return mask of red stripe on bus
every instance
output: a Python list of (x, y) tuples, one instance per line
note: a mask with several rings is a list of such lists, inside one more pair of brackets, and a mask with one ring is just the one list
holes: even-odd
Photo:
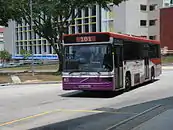
[(155, 59), (151, 59), (151, 62), (155, 64), (161, 64), (161, 59), (159, 58), (153, 58)]
[(111, 36), (109, 37), (124, 39), (132, 41), (146, 42), (156, 44), (160, 44), (160, 41), (147, 39), (145, 38), (139, 37), (131, 36), (124, 34), (120, 34), (112, 32), (89, 32), (87, 33), (83, 33), (69, 34), (65, 34), (64, 33), (63, 38), (67, 36), (79, 36), (83, 34), (105, 34)]

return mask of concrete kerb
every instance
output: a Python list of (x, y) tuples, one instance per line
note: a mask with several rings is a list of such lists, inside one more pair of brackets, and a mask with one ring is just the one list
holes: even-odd
[(0, 84), (0, 86), (4, 86), (17, 85), (28, 85), (41, 84), (62, 84), (62, 82), (60, 81), (47, 81), (43, 82), (35, 82), (31, 83), (33, 82), (29, 82), (15, 83), (8, 83)]
[(173, 66), (162, 66), (162, 69), (165, 70), (173, 70)]

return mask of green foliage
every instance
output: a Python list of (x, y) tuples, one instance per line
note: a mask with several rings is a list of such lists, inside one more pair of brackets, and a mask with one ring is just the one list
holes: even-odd
[(29, 51), (22, 49), (20, 52), (20, 53), (26, 61), (26, 58), (27, 60), (30, 55), (31, 57), (31, 55), (30, 51)]
[(11, 56), (9, 52), (5, 50), (4, 51), (0, 51), (0, 59), (4, 62), (6, 60), (10, 60), (11, 58)]
[[(61, 41), (62, 43), (62, 35), (67, 32), (67, 30), (69, 26), (75, 19), (78, 15), (80, 10), (81, 10), (87, 7), (91, 7), (96, 4), (97, 4), (106, 9), (109, 9), (109, 6), (106, 4), (112, 3), (116, 5), (126, 0), (32, 0), (33, 1), (32, 6), (32, 14), (33, 28), (36, 33), (40, 36), (47, 39), (47, 40), (51, 45), (53, 48), (55, 52), (59, 57), (60, 62), (61, 64), (63, 51)], [(30, 3), (29, 3), (31, 0), (0, 0), (0, 24), (3, 25), (7, 26), (9, 20), (14, 20), (18, 22), (18, 23), (22, 23), (24, 21), (30, 25), (31, 25), (30, 8)], [(62, 68), (60, 65), (60, 69)], [(58, 49), (57, 47), (58, 44)]]

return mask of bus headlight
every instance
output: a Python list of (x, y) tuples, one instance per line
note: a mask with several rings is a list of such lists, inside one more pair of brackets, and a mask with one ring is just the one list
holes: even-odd
[(63, 81), (65, 82), (69, 82), (69, 78), (64, 78)]

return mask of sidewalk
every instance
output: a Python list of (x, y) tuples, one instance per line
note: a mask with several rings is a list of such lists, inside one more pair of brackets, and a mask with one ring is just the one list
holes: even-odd
[(151, 119), (135, 128), (132, 130), (172, 130), (173, 128), (173, 109), (169, 109), (171, 110), (168, 110), (157, 116)]
[(4, 86), (15, 85), (30, 85), (34, 84), (32, 85), (37, 84), (60, 84), (63, 82), (59, 81), (42, 81), (40, 82), (28, 82), (14, 83), (8, 83), (0, 84), (0, 86)]

